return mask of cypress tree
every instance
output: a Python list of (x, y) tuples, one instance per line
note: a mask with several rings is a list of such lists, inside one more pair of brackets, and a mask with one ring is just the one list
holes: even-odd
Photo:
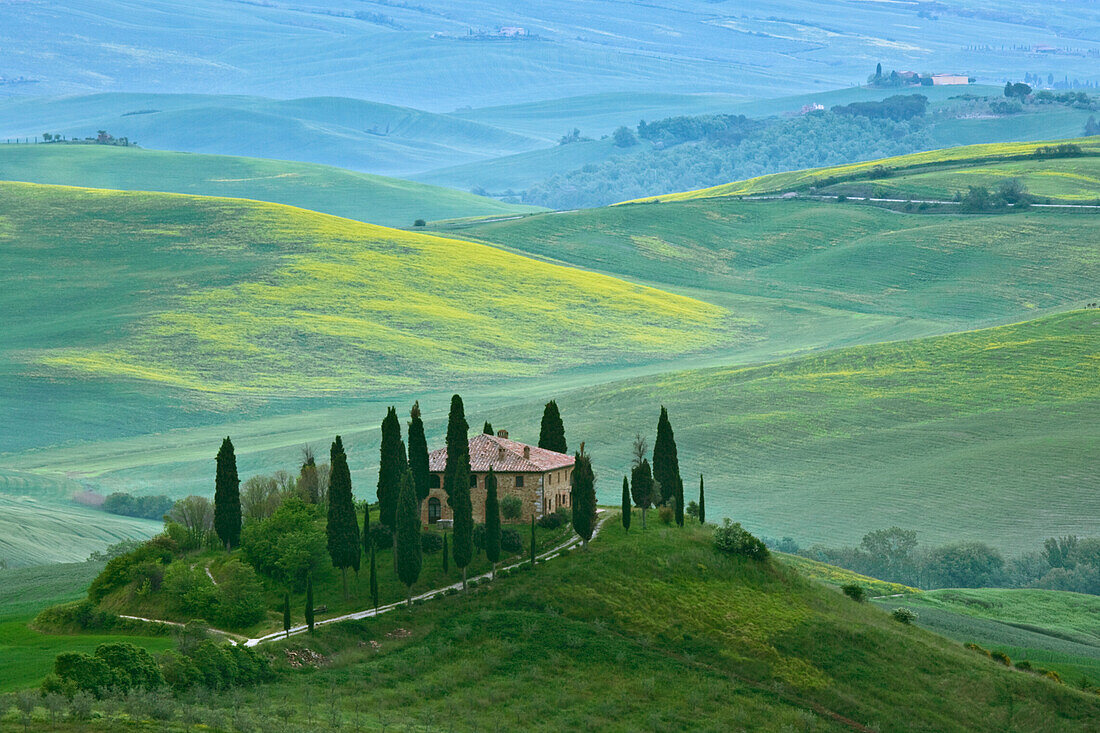
[(448, 536), (445, 532), (443, 538), (442, 563), (442, 571), (445, 576), (449, 574), (449, 551)]
[(531, 567), (533, 571), (536, 564), (536, 525), (534, 516), (532, 514), (531, 523), (530, 550)]
[(380, 465), (377, 486), (377, 497), (380, 510), (380, 522), (392, 530), (394, 526), (397, 500), (401, 478), (404, 472), (402, 466), (403, 458), (401, 428), (396, 409), (390, 406), (381, 425)]
[(684, 491), (682, 479), (678, 477), (676, 491), (673, 498), (675, 502), (674, 507), (674, 512), (675, 520), (678, 526), (684, 527)]
[(483, 434), (492, 435), (496, 435), (491, 424), (489, 421), (485, 421), (483, 428)]
[(459, 463), (456, 469), (451, 495), (447, 499), (453, 513), (453, 528), (452, 553), (455, 566), (462, 571), (463, 589), (466, 590), (466, 580), (467, 568), (473, 557), (473, 523), (469, 481), (469, 465), (468, 456), (463, 456), (464, 460)]
[(239, 491), (239, 481), (233, 444), (227, 435), (222, 444), (216, 458), (216, 468), (214, 514), (214, 525), (217, 535), (225, 545), (227, 551), (239, 544), (242, 518)]
[(700, 524), (705, 524), (705, 508), (704, 485), (703, 475), (700, 473), (699, 498), (698, 502), (699, 514), (699, 520)]
[(418, 504), (424, 501), (430, 493), (430, 477), (428, 451), (423, 422), (418, 402), (412, 407), (410, 421), (408, 425), (408, 458), (409, 468), (412, 472)]
[(631, 474), (631, 489), (634, 505), (642, 509), (643, 531), (647, 526), (647, 511), (653, 503), (654, 495), (653, 480), (650, 465), (647, 459), (643, 459), (640, 463), (633, 466)]
[(452, 398), (448, 420), (446, 443), (447, 455), (446, 459), (443, 483), (444, 490), (449, 500), (455, 488), (455, 472), (460, 464), (465, 464), (467, 477), (461, 482), (468, 493), (469, 483), (469, 450), (468, 435), (469, 427), (464, 415), (464, 407), (460, 396), (455, 394)]
[(311, 504), (319, 504), (319, 479), (315, 459), (308, 445), (304, 450), (304, 458), (298, 479), (297, 488), (298, 492), (304, 501)]
[(379, 605), (379, 589), (377, 576), (376, 559), (376, 549), (372, 541), (370, 548), (369, 588), (373, 605), (376, 611)]
[(486, 491), (485, 510), (485, 550), (487, 559), (492, 563), (492, 578), (495, 579), (496, 566), (500, 558), (501, 550), (501, 522), (497, 492), (497, 480), (491, 466), (485, 480)]
[(564, 427), (556, 401), (551, 400), (545, 406), (540, 429), (538, 447), (560, 453), (567, 453), (567, 446)]
[(364, 556), (368, 555), (372, 544), (372, 539), (370, 535), (370, 507), (369, 502), (364, 502), (364, 514), (363, 529), (361, 537), (362, 541), (362, 547)]
[(411, 607), (411, 589), (418, 579), (422, 568), (421, 525), (415, 487), (410, 471), (402, 479), (398, 500), (396, 533), (397, 575), (407, 588), (407, 602)]
[(373, 603), (374, 608), (377, 609), (379, 603), (378, 596), (378, 585), (374, 543), (370, 530), (370, 507), (369, 502), (364, 502), (364, 521), (362, 538), (364, 555), (369, 558), (369, 590)]
[(587, 550), (587, 545), (592, 536), (596, 520), (596, 498), (594, 484), (595, 480), (589, 456), (583, 452), (583, 444), (581, 452), (575, 454), (575, 464), (572, 472), (571, 487), (572, 522), (575, 530), (582, 540), (582, 547)]
[(682, 491), (676, 443), (666, 409), (662, 406), (658, 423), (656, 439), (654, 443), (652, 469), (653, 478), (660, 490), (660, 503), (664, 504), (677, 495), (677, 490)]
[(289, 631), (291, 627), (291, 621), (290, 598), (289, 592), (284, 593), (283, 623), (284, 629), (287, 639), (289, 636)]
[(342, 573), (344, 598), (348, 598), (346, 570), (353, 567), (357, 572), (360, 564), (360, 538), (352, 491), (350, 472), (340, 436), (336, 436), (330, 450), (331, 474), (329, 492), (328, 518), (326, 530), (328, 551), (334, 567), (340, 568)]
[(305, 606), (305, 619), (309, 632), (312, 634), (314, 630), (314, 605), (313, 594), (312, 573), (307, 578)]
[(631, 519), (631, 495), (627, 477), (624, 474), (622, 488), (622, 522), (624, 529), (628, 532), (630, 527)]

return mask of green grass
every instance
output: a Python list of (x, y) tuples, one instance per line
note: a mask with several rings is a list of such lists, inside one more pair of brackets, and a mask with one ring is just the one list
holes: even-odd
[(84, 595), (84, 590), (103, 567), (103, 563), (75, 563), (23, 568), (11, 570), (0, 570), (0, 693), (36, 685), (52, 668), (54, 657), (59, 653), (69, 651), (91, 652), (98, 644), (109, 641), (128, 641), (145, 647), (155, 652), (170, 647), (171, 639), (108, 634), (54, 635), (41, 633), (30, 628), (29, 623), (39, 611), (50, 605), (76, 600)]
[(0, 180), (109, 189), (150, 191), (250, 199), (279, 203), (386, 226), (411, 227), (416, 219), (430, 220), (476, 216), (505, 215), (533, 211), (534, 207), (507, 204), (464, 192), (315, 164), (213, 155), (205, 155), (92, 145), (0, 145)]
[[(763, 565), (714, 553), (709, 530), (690, 524), (685, 530), (658, 528), (627, 533), (611, 522), (590, 549), (479, 588), (468, 597), (450, 597), (372, 619), (319, 629), (315, 637), (297, 637), (270, 647), (280, 661), (283, 648), (313, 647), (330, 659), (320, 669), (284, 670), (282, 680), (253, 689), (184, 699), (190, 719), (215, 727), (239, 726), (246, 721), (262, 726), (437, 727), (443, 725), (459, 730), (484, 729), (488, 709), (495, 725), (540, 730), (590, 729), (613, 730), (851, 730), (851, 721), (879, 731), (965, 731), (995, 726), (1022, 731), (1082, 730), (1100, 721), (1100, 698), (1027, 674), (1014, 672), (923, 629), (898, 624), (874, 606), (856, 603), (778, 563)], [(105, 729), (115, 722), (108, 711), (91, 729)], [(179, 717), (157, 726), (171, 731), (183, 725)]]

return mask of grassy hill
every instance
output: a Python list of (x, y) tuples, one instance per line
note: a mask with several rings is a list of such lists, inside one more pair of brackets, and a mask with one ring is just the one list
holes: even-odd
[(251, 199), (279, 203), (387, 226), (412, 226), (416, 218), (426, 220), (509, 214), (533, 211), (532, 207), (513, 205), (463, 192), (315, 164), (238, 157), (193, 154), (108, 146), (106, 145), (0, 145), (0, 180), (109, 189), (149, 191)]
[[(854, 603), (835, 591), (806, 580), (777, 560), (766, 564), (718, 555), (711, 546), (710, 530), (654, 528), (627, 533), (611, 522), (589, 549), (478, 588), (469, 598), (449, 597), (368, 620), (320, 628), (315, 636), (274, 643), (272, 650), (312, 648), (326, 656), (325, 665), (296, 671), (280, 661), (281, 678), (274, 683), (231, 693), (205, 693), (189, 701), (189, 718), (215, 727), (246, 722), (259, 726), (316, 725), (319, 720), (371, 727), (449, 726), (459, 730), (481, 729), (489, 709), (496, 724), (542, 730), (585, 729), (682, 729), (960, 731), (996, 726), (1023, 731), (1092, 730), (1100, 719), (1100, 701), (1093, 695), (1029, 674), (1018, 673), (920, 628), (900, 625), (874, 606)], [(173, 730), (181, 724), (174, 712), (160, 728)], [(91, 726), (113, 724), (109, 716)]]

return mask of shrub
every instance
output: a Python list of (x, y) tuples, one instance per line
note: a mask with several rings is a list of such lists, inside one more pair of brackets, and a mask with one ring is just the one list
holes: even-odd
[(384, 524), (372, 522), (371, 527), (371, 541), (377, 550), (388, 549), (392, 549), (393, 545), (393, 533), (391, 529)]
[(863, 602), (866, 598), (866, 592), (863, 586), (853, 583), (844, 585), (841, 589), (845, 595), (857, 602)]
[(556, 512), (554, 513), (546, 514), (539, 518), (536, 523), (540, 528), (547, 529), (559, 529), (563, 524), (562, 517)]
[(80, 652), (63, 652), (55, 658), (53, 673), (63, 684), (67, 683), (77, 690), (99, 697), (105, 689), (120, 686), (114, 671), (103, 659)]
[(239, 628), (251, 625), (263, 618), (265, 613), (263, 590), (261, 583), (254, 570), (234, 557), (221, 568), (222, 579), (217, 587), (217, 602), (213, 617), (219, 623), (225, 626)]
[(443, 542), (442, 536), (434, 532), (423, 532), (421, 535), (421, 548), (423, 553), (428, 554), (432, 554), (442, 550)]
[(416, 219), (414, 223), (415, 228), (416, 227), (422, 227), (426, 226), (426, 221), (423, 219)]
[(503, 497), (500, 501), (500, 507), (501, 515), (503, 519), (512, 521), (517, 520), (522, 516), (522, 501), (519, 497), (512, 495)]
[(141, 689), (152, 690), (162, 685), (164, 680), (158, 665), (146, 649), (123, 642), (102, 643), (95, 649), (95, 657), (100, 659), (113, 671), (116, 684), (123, 690)]
[(473, 529), (472, 536), (472, 540), (475, 555), (479, 555), (484, 548), (485, 544), (485, 537), (486, 529), (484, 524), (476, 524)]
[(1015, 667), (1020, 670), (1025, 671), (1032, 671), (1032, 666), (1030, 662), (1026, 660), (1020, 660), (1015, 663)]
[(714, 547), (722, 553), (747, 557), (755, 560), (762, 561), (768, 558), (769, 553), (765, 544), (746, 530), (738, 523), (732, 523), (727, 517), (722, 526), (716, 528), (714, 532)]
[(674, 517), (672, 506), (665, 505), (660, 507), (658, 517), (660, 522), (665, 525), (671, 525)]
[(171, 610), (197, 616), (213, 618), (213, 612), (217, 603), (217, 589), (199, 566), (192, 567), (186, 561), (178, 561), (169, 566), (165, 572), (163, 586), (168, 605)]
[(48, 607), (39, 613), (32, 624), (34, 628), (54, 632), (62, 632), (78, 630), (104, 630), (111, 629), (118, 625), (118, 616), (100, 610), (87, 598), (82, 600)]
[(175, 691), (181, 692), (203, 683), (203, 677), (198, 668), (189, 656), (180, 653), (174, 650), (168, 650), (160, 656), (159, 663), (166, 684)]
[(891, 614), (892, 618), (896, 621), (903, 624), (909, 625), (917, 618), (917, 614), (909, 608), (900, 607), (893, 610)]
[(168, 536), (160, 535), (136, 547), (138, 548), (109, 560), (104, 570), (92, 581), (88, 591), (88, 598), (97, 603), (112, 592), (130, 583), (134, 578), (135, 568), (149, 562), (156, 562), (164, 565), (168, 564), (179, 551), (178, 545)]
[(521, 552), (524, 548), (522, 539), (519, 532), (515, 529), (511, 528), (502, 528), (501, 535), (501, 549), (507, 552), (512, 553)]
[(304, 590), (306, 577), (327, 559), (325, 534), (319, 523), (317, 506), (305, 504), (300, 498), (293, 497), (286, 500), (266, 519), (245, 523), (241, 538), (241, 547), (245, 560), (263, 575), (293, 587), (297, 591)]
[(990, 657), (994, 660), (999, 662), (1007, 666), (1012, 666), (1011, 660), (1004, 652), (998, 651), (990, 651)]
[(1062, 680), (1060, 676), (1057, 672), (1052, 670), (1042, 669), (1038, 670), (1041, 675), (1057, 683), (1062, 684)]

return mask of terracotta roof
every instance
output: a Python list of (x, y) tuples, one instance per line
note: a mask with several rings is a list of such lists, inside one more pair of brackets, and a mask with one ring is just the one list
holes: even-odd
[[(483, 433), (471, 438), (469, 442), (471, 469), (475, 473), (488, 471), (491, 466), (495, 472), (544, 472), (573, 466), (575, 461), (573, 456), (531, 446), (505, 438)], [(429, 469), (433, 472), (444, 472), (448, 449), (442, 448), (429, 453)], [(529, 448), (529, 458), (524, 457), (524, 448)]]

